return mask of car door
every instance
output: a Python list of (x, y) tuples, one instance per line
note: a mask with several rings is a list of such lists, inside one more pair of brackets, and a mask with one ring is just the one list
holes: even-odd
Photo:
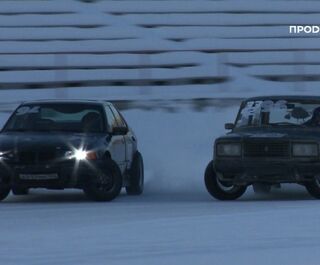
[(126, 148), (126, 156), (125, 160), (127, 168), (129, 168), (131, 165), (132, 160), (134, 152), (135, 152), (137, 144), (136, 142), (136, 138), (132, 131), (129, 128), (126, 122), (120, 112), (113, 106), (110, 107), (115, 115), (116, 120), (119, 127), (122, 127), (127, 129), (127, 133), (123, 135), (125, 140)]
[(117, 163), (122, 173), (123, 173), (126, 168), (126, 148), (125, 139), (123, 135), (117, 134), (114, 133), (114, 128), (119, 127), (115, 116), (113, 112), (110, 107), (109, 105), (105, 106), (105, 110), (107, 119), (107, 127), (111, 137), (110, 142), (108, 148), (109, 151), (113, 160)]

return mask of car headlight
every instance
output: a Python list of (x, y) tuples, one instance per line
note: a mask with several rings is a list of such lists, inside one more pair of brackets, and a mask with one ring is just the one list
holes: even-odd
[(239, 143), (218, 143), (216, 147), (217, 149), (217, 155), (220, 156), (241, 156), (241, 144)]
[(77, 149), (73, 151), (68, 151), (65, 153), (65, 157), (68, 159), (85, 160), (93, 160), (97, 159), (97, 155), (96, 152), (92, 151), (88, 151), (80, 149)]
[(318, 145), (315, 143), (293, 143), (292, 148), (292, 154), (293, 156), (308, 157), (314, 157), (318, 156), (319, 152), (318, 149)]

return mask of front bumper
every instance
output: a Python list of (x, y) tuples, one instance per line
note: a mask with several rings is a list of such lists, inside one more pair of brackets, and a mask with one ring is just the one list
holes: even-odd
[[(32, 188), (46, 188), (53, 189), (76, 188), (83, 188), (92, 177), (106, 170), (105, 163), (103, 160), (87, 161), (78, 161), (72, 160), (72, 161), (44, 164), (26, 164), (28, 165), (6, 163), (2, 162), (0, 165), (0, 175), (10, 180), (11, 187)], [(36, 176), (41, 175), (56, 175), (56, 178), (44, 179), (39, 178), (24, 179), (22, 175), (34, 175)]]
[(237, 184), (246, 184), (256, 182), (279, 183), (299, 183), (313, 180), (316, 175), (320, 174), (320, 160), (312, 160), (274, 159), (236, 159), (232, 159), (216, 159), (214, 162), (214, 169), (218, 174), (220, 179), (226, 181), (231, 181)]

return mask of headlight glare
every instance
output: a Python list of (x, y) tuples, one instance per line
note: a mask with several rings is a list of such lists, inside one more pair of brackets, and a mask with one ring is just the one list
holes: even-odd
[(9, 151), (3, 152), (2, 150), (0, 153), (0, 160), (7, 159), (12, 159), (14, 156), (13, 152)]
[(316, 143), (293, 143), (292, 148), (292, 152), (293, 156), (302, 157), (315, 157), (319, 155), (318, 146)]
[(68, 151), (65, 153), (65, 157), (68, 159), (85, 160), (93, 160), (97, 159), (97, 157), (96, 152), (92, 151), (88, 151), (80, 149), (77, 149), (73, 151)]
[(75, 158), (78, 160), (82, 160), (86, 159), (87, 153), (86, 151), (82, 150), (76, 150), (74, 153)]
[(239, 143), (220, 143), (218, 144), (217, 145), (217, 155), (220, 156), (241, 156), (241, 144)]

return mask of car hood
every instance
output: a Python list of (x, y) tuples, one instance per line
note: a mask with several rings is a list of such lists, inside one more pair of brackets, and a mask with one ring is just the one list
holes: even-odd
[(262, 139), (266, 139), (300, 140), (311, 140), (320, 141), (320, 129), (297, 128), (287, 127), (285, 128), (252, 128), (237, 130), (235, 130), (222, 137), (218, 138), (218, 140), (238, 140)]
[(0, 151), (5, 151), (27, 149), (57, 148), (60, 149), (71, 150), (73, 146), (73, 148), (92, 148), (100, 139), (101, 141), (101, 136), (93, 134), (87, 135), (82, 134), (48, 133), (14, 132), (5, 132), (0, 134)]

